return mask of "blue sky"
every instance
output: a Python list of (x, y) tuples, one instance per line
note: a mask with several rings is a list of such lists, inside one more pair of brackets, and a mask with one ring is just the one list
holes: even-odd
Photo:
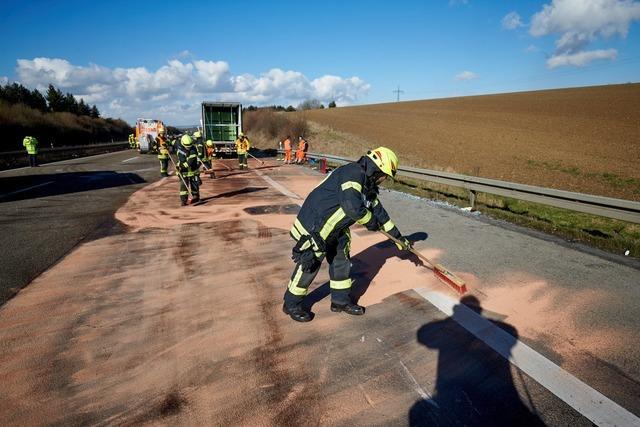
[(0, 5), (0, 38), (3, 48), (0, 58), (0, 80), (19, 81), (28, 86), (42, 88), (51, 83), (98, 106), (105, 115), (120, 116), (131, 122), (138, 116), (153, 116), (177, 124), (196, 123), (200, 100), (239, 100), (246, 104), (296, 104), (307, 98), (317, 98), (326, 103), (334, 98), (340, 106), (395, 101), (394, 89), (400, 85), (402, 100), (406, 100), (639, 81), (640, 62), (640, 1), (624, 0), (481, 1), (477, 0), (407, 1), (329, 1), (317, 2), (283, 1), (172, 2), (4, 1)]

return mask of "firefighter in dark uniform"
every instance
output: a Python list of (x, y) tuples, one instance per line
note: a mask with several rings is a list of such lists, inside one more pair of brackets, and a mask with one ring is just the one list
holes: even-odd
[(188, 135), (184, 135), (176, 146), (176, 150), (178, 159), (177, 165), (178, 169), (177, 173), (180, 175), (180, 197), (182, 206), (187, 205), (189, 193), (187, 186), (188, 184), (192, 197), (191, 203), (195, 203), (199, 201), (199, 164), (196, 150), (192, 138)]
[[(200, 131), (195, 131), (193, 134), (193, 142), (197, 152), (198, 166), (202, 162), (204, 162), (205, 154), (205, 149), (204, 144), (202, 139), (202, 135)], [(200, 169), (198, 169), (197, 174), (197, 180), (199, 185), (203, 184), (200, 178)]]
[(329, 266), (331, 297), (331, 311), (357, 315), (364, 315), (364, 308), (352, 302), (350, 295), (352, 281), (350, 277), (350, 226), (357, 222), (371, 231), (383, 230), (402, 241), (402, 246), (398, 249), (409, 249), (411, 245), (394, 224), (378, 199), (378, 186), (386, 177), (394, 177), (398, 166), (397, 156), (389, 148), (381, 147), (371, 151), (357, 161), (339, 167), (311, 192), (305, 201), (289, 233), (296, 242), (292, 252), (296, 264), (284, 296), (283, 311), (296, 321), (306, 322), (311, 320), (311, 314), (300, 305), (318, 271), (324, 258), (328, 260)]
[(168, 176), (169, 152), (167, 139), (165, 138), (164, 131), (160, 131), (156, 137), (156, 141), (158, 149), (158, 158), (160, 162), (160, 170), (161, 176), (166, 177)]

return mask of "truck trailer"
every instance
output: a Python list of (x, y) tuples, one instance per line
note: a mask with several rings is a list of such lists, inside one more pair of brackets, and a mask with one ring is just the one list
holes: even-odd
[(212, 140), (217, 153), (226, 154), (235, 154), (236, 150), (235, 141), (239, 133), (242, 132), (242, 107), (240, 103), (228, 102), (205, 102), (202, 102), (202, 111), (201, 120), (203, 136), (203, 141)]

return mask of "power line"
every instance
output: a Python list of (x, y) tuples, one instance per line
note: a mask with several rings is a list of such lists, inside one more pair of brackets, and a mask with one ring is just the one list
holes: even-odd
[(400, 90), (399, 84), (398, 87), (396, 90), (392, 91), (392, 92), (397, 94), (397, 102), (399, 102), (399, 99), (400, 93), (404, 93), (404, 91)]

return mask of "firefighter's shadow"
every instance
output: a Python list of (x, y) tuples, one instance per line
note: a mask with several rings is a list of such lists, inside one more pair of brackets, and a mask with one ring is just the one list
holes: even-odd
[[(408, 424), (412, 427), (437, 425), (442, 426), (476, 425), (507, 426), (544, 426), (537, 413), (524, 379), (520, 375), (520, 381), (532, 408), (528, 407), (521, 399), (515, 384), (509, 359), (518, 338), (518, 329), (507, 323), (488, 319), (482, 315), (482, 308), (478, 299), (473, 294), (462, 298), (459, 304), (454, 306), (452, 316), (424, 324), (417, 332), (417, 341), (429, 349), (438, 350), (437, 373), (434, 393), (428, 398), (417, 400), (408, 412)], [(500, 337), (495, 348), (490, 347), (467, 330), (463, 325), (469, 323), (477, 327), (485, 323), (483, 331), (487, 331), (488, 325), (494, 326), (507, 333), (497, 331), (489, 335)]]
[[(354, 281), (351, 291), (351, 298), (356, 304), (359, 300), (367, 291), (372, 282), (388, 259), (396, 257), (405, 260), (409, 260), (417, 265), (423, 265), (423, 262), (414, 254), (408, 251), (400, 251), (393, 242), (386, 240), (373, 245), (351, 258), (352, 269), (351, 270), (351, 276)], [(320, 286), (316, 288), (306, 296), (302, 306), (310, 311), (314, 304), (329, 296), (330, 292), (330, 287), (329, 282), (325, 282)], [(428, 234), (424, 232), (417, 232), (410, 235), (405, 236), (408, 240), (414, 243), (428, 239)]]

